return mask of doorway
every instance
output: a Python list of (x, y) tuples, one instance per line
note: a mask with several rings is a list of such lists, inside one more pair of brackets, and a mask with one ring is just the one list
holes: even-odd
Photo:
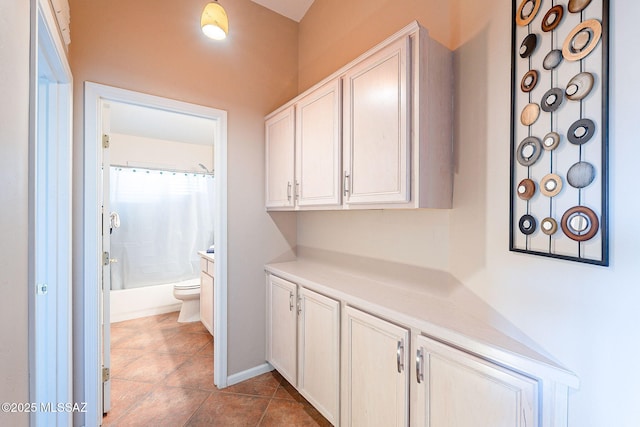
[(84, 227), (84, 306), (90, 308), (84, 310), (83, 321), (85, 326), (84, 337), (85, 395), (88, 408), (96, 408), (86, 414), (87, 423), (98, 422), (102, 419), (103, 380), (102, 365), (102, 350), (104, 335), (101, 329), (103, 304), (101, 299), (102, 271), (105, 257), (103, 249), (102, 229), (103, 183), (104, 105), (111, 103), (118, 103), (149, 108), (157, 111), (178, 113), (182, 115), (210, 119), (215, 123), (212, 137), (214, 142), (215, 197), (214, 230), (216, 250), (214, 304), (215, 325), (214, 368), (214, 382), (220, 389), (227, 386), (226, 298), (227, 248), (226, 218), (227, 184), (226, 148), (227, 142), (227, 116), (226, 111), (196, 105), (98, 84), (87, 82), (85, 86), (85, 133), (84, 156), (85, 160), (84, 197), (85, 222)]
[(41, 405), (30, 411), (30, 425), (71, 425), (71, 414), (47, 406), (47, 402), (72, 402), (71, 271), (71, 155), (72, 75), (58, 31), (53, 11), (48, 1), (33, 1), (31, 60), (32, 65), (30, 111), (29, 200), (29, 379), (30, 401)]

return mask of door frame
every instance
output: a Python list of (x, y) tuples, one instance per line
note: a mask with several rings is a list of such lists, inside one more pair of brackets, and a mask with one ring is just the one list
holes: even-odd
[[(37, 405), (60, 402), (72, 402), (73, 381), (72, 376), (72, 217), (72, 148), (73, 78), (53, 9), (48, 0), (31, 0), (31, 57), (29, 129), (29, 276), (28, 284), (29, 342), (29, 401)], [(71, 413), (44, 411), (39, 405), (37, 410), (32, 412), (29, 417), (31, 426), (43, 424), (72, 425)], [(43, 255), (40, 240), (43, 232), (52, 237), (54, 247), (46, 247)], [(41, 114), (46, 115), (46, 123), (41, 122)], [(41, 81), (47, 89), (42, 91)], [(46, 281), (40, 282), (44, 274)], [(48, 357), (53, 352), (55, 358)]]
[(101, 215), (99, 203), (101, 184), (102, 144), (100, 106), (103, 101), (112, 101), (132, 104), (212, 119), (218, 123), (214, 141), (215, 200), (216, 201), (214, 230), (216, 250), (214, 300), (214, 382), (220, 389), (227, 386), (227, 180), (227, 115), (226, 111), (104, 85), (92, 82), (85, 82), (84, 87), (84, 227), (84, 260), (83, 311), (84, 337), (84, 387), (87, 406), (86, 423), (100, 425), (102, 417), (102, 381), (100, 373), (101, 348), (99, 288), (102, 262)]

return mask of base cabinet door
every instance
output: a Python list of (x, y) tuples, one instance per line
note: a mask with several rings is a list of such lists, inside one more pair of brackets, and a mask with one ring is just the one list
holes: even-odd
[(299, 305), (300, 309), (298, 335), (298, 390), (325, 418), (334, 425), (338, 425), (339, 391), (339, 350), (340, 328), (340, 306), (338, 301), (326, 297), (304, 288), (299, 288)]
[(267, 360), (292, 385), (296, 387), (297, 369), (297, 348), (296, 344), (297, 338), (297, 310), (296, 306), (297, 288), (295, 284), (273, 276), (268, 276), (267, 283)]
[(415, 382), (417, 406), (411, 411), (415, 419), (412, 425), (427, 427), (530, 427), (539, 425), (538, 408), (538, 385), (537, 381), (431, 339), (418, 335), (415, 340), (416, 374)]
[(409, 422), (408, 415), (409, 404), (408, 399), (408, 359), (409, 331), (406, 329), (351, 307), (345, 307), (343, 325), (343, 342), (342, 349), (343, 365), (342, 388), (342, 412), (341, 425), (346, 426), (380, 427), (407, 426)]
[(214, 278), (207, 273), (201, 272), (201, 283), (200, 306), (200, 321), (213, 336), (214, 330)]

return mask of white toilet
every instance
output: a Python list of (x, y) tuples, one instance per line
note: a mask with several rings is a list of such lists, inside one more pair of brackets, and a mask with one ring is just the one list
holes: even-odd
[(183, 323), (199, 321), (200, 319), (200, 278), (179, 282), (174, 285), (173, 294), (175, 298), (182, 301), (182, 304), (178, 320), (178, 322)]

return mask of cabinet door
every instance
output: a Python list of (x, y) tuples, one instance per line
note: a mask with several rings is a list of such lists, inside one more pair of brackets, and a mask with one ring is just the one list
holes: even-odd
[(303, 97), (296, 105), (296, 193), (298, 206), (336, 206), (341, 204), (341, 147), (340, 124), (341, 116), (340, 79), (335, 80)]
[(410, 38), (404, 37), (388, 46), (348, 71), (344, 78), (344, 135), (345, 185), (348, 191), (347, 204), (376, 203), (395, 203), (408, 202), (410, 198), (410, 89), (411, 85), (410, 72)]
[(293, 192), (294, 156), (295, 141), (294, 128), (294, 108), (291, 106), (268, 119), (265, 124), (265, 131), (266, 149), (265, 153), (266, 165), (266, 189), (265, 204), (267, 208), (293, 208), (294, 204)]
[(413, 412), (416, 416), (415, 426), (436, 427), (523, 427), (538, 426), (538, 383), (534, 380), (423, 336), (417, 336), (416, 341), (416, 376), (418, 405)]
[(296, 359), (297, 355), (296, 346), (297, 338), (296, 334), (297, 330), (296, 285), (282, 279), (272, 276), (268, 276), (267, 303), (267, 361), (288, 381), (296, 387)]
[(409, 333), (406, 329), (347, 306), (344, 312), (343, 348), (342, 409), (342, 424), (348, 426), (408, 426), (408, 357)]
[(200, 318), (202, 323), (209, 332), (213, 335), (214, 327), (213, 319), (214, 317), (214, 278), (208, 274), (201, 272), (201, 283), (200, 306)]
[(299, 294), (300, 312), (299, 316), (298, 355), (298, 391), (330, 422), (334, 425), (338, 425), (339, 389), (339, 302), (303, 288), (299, 288)]

